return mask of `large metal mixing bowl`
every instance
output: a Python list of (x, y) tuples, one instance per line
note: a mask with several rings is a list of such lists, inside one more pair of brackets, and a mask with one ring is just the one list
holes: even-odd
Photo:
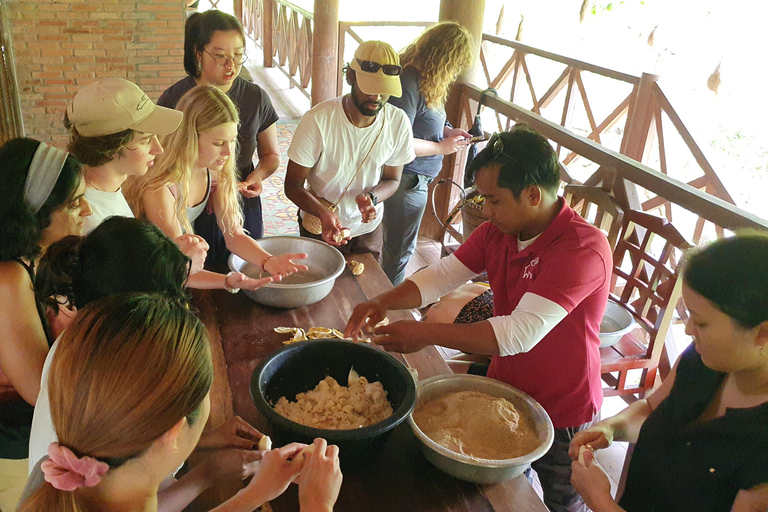
[(489, 378), (473, 375), (456, 375), (437, 375), (419, 382), (417, 390), (417, 404), (426, 402), (452, 392), (465, 391), (476, 391), (509, 400), (519, 412), (532, 420), (541, 443), (537, 449), (526, 455), (512, 459), (492, 460), (472, 458), (452, 451), (435, 442), (424, 434), (415, 422), (411, 413), (408, 418), (409, 425), (421, 444), (421, 451), (432, 464), (449, 475), (464, 480), (484, 484), (505, 481), (520, 475), (535, 461), (544, 455), (552, 445), (554, 437), (554, 428), (550, 418), (542, 406), (527, 394), (505, 383)]
[[(257, 290), (242, 290), (245, 294), (258, 303), (269, 306), (284, 308), (294, 308), (315, 303), (327, 296), (333, 287), (336, 279), (343, 271), (345, 266), (345, 259), (338, 250), (324, 242), (302, 237), (288, 236), (264, 237), (257, 242), (272, 255), (287, 253), (306, 253), (308, 257), (300, 262), (307, 266), (309, 270), (286, 277), (282, 281), (269, 284)], [(259, 278), (261, 270), (257, 266), (246, 262), (232, 253), (228, 261), (230, 270), (241, 272), (253, 278)]]

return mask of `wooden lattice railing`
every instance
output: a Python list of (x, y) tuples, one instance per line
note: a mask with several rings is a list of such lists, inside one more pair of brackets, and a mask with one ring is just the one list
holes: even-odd
[[(644, 74), (640, 77), (593, 65), (488, 34), (484, 34), (480, 57), (487, 84), (512, 103), (525, 107), (534, 113), (549, 118), (567, 129), (586, 134), (586, 138), (645, 163), (656, 161), (653, 165), (662, 173), (681, 176), (668, 166), (667, 134), (664, 129), (666, 117), (684, 143), (701, 172), (696, 178), (684, 180), (691, 186), (735, 205), (733, 199), (657, 83), (654, 75)], [(595, 115), (595, 108), (583, 79), (586, 72), (608, 79), (615, 91), (619, 90), (620, 101), (602, 118)], [(563, 66), (561, 72), (542, 94), (537, 94), (529, 60), (539, 58), (551, 64)], [(665, 217), (672, 221), (672, 204), (659, 195), (631, 201), (633, 207), (648, 210), (663, 208)], [(496, 52), (500, 46), (512, 51), (511, 57), (503, 63), (496, 73), (492, 74), (488, 56), (489, 52)], [(624, 120), (622, 139), (611, 141), (605, 135)], [(557, 151), (566, 167), (582, 156), (572, 151), (562, 156), (560, 144)], [(691, 238), (698, 242), (704, 230), (704, 218), (699, 218)], [(508, 118), (502, 124), (501, 113), (495, 113), (499, 129), (508, 129), (514, 119)], [(586, 119), (586, 126), (576, 124), (575, 115), (577, 106), (581, 108)], [(559, 112), (543, 111), (561, 99), (564, 104)], [(714, 225), (718, 235), (723, 236), (721, 226)], [(658, 154), (652, 154), (654, 137)]]
[[(313, 14), (286, 0), (240, 0), (242, 9), (240, 20), (247, 33), (264, 48), (264, 37), (271, 37), (272, 61), (277, 63), (277, 67), (288, 77), (291, 87), (297, 87), (306, 97), (311, 99), (310, 86), (312, 76), (312, 26)], [(272, 27), (268, 30), (263, 27), (264, 20), (269, 18), (264, 13), (265, 6), (271, 10)]]
[(242, 10), (240, 20), (247, 34), (257, 43), (261, 44), (262, 34), (263, 0), (241, 0)]
[[(503, 122), (525, 122), (558, 145), (595, 165), (598, 169), (585, 181), (590, 185), (599, 185), (611, 191), (625, 210), (639, 209), (633, 206), (633, 198), (637, 193), (634, 188), (638, 185), (656, 197), (652, 200), (658, 204), (667, 203), (674, 204), (690, 218), (694, 215), (696, 227), (705, 222), (710, 222), (720, 234), (726, 230), (733, 231), (747, 228), (751, 229), (768, 230), (768, 221), (741, 209), (729, 202), (703, 191), (698, 187), (682, 182), (667, 174), (651, 168), (617, 151), (605, 147), (590, 138), (578, 135), (554, 121), (549, 120), (534, 112), (494, 95), (485, 95), (483, 102), (486, 107), (492, 109)], [(461, 97), (460, 126), (467, 128), (471, 125), (483, 90), (474, 85), (460, 84)], [(674, 221), (677, 228), (687, 239), (692, 239), (694, 234), (690, 229), (686, 230), (687, 224)], [(459, 173), (463, 167), (462, 162), (456, 162), (454, 179), (460, 179)], [(563, 181), (574, 181), (566, 173)]]

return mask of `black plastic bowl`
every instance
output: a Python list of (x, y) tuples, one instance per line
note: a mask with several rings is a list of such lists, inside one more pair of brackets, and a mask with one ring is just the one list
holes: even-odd
[[(299, 342), (288, 345), (267, 356), (253, 372), (250, 384), (250, 392), (255, 405), (271, 426), (275, 443), (281, 445), (293, 442), (311, 443), (314, 439), (319, 437), (339, 446), (341, 463), (347, 468), (365, 465), (377, 456), (394, 428), (406, 419), (414, 407), (416, 399), (416, 387), (413, 377), (405, 366), (390, 354), (366, 344), (336, 339)], [(393, 408), (393, 415), (385, 420), (374, 425), (348, 430), (320, 429), (302, 425), (283, 417), (274, 410), (273, 405), (283, 396), (294, 401), (297, 394), (313, 389), (327, 376), (331, 376), (342, 385), (346, 385), (351, 366), (370, 382), (380, 381)]]

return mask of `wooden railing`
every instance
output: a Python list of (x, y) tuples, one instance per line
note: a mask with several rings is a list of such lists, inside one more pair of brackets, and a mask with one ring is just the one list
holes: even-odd
[[(731, 203), (649, 167), (615, 150), (609, 149), (589, 138), (574, 133), (557, 122), (547, 119), (536, 113), (504, 99), (491, 95), (485, 95), (483, 102), (486, 108), (490, 108), (504, 120), (527, 123), (559, 146), (595, 164), (597, 170), (585, 181), (592, 185), (599, 185), (611, 191), (625, 209), (633, 209), (634, 187), (638, 185), (659, 199), (652, 199), (658, 203), (672, 203), (701, 220), (711, 222), (721, 233), (725, 230), (753, 229), (768, 230), (768, 221), (737, 207)], [(475, 85), (461, 84), (459, 88), (461, 95), (461, 112), (458, 126), (468, 128), (471, 124), (483, 90)], [(692, 233), (685, 231), (685, 227), (674, 222), (684, 236), (692, 239)], [(569, 175), (563, 175), (565, 182), (575, 181)], [(461, 162), (457, 162), (456, 172), (462, 169)], [(453, 178), (461, 179), (457, 173)]]
[(262, 45), (262, 34), (263, 0), (241, 0), (241, 15), (240, 20), (247, 34), (258, 44)]
[[(733, 205), (733, 199), (659, 86), (654, 75), (644, 74), (640, 77), (597, 66), (528, 46), (518, 42), (484, 34), (480, 58), (488, 87), (493, 87), (512, 103), (526, 107), (535, 114), (542, 115), (570, 130), (586, 133), (586, 138), (647, 164), (652, 156), (658, 159), (657, 170), (664, 174), (680, 175), (668, 166), (667, 137), (663, 120), (668, 119), (702, 173), (693, 179), (687, 178), (687, 183), (696, 189), (703, 190)], [(615, 107), (606, 109), (611, 112), (601, 120), (595, 114), (595, 108), (582, 78), (584, 73), (591, 73), (605, 79), (621, 99)], [(536, 93), (529, 60), (540, 57), (549, 63), (563, 66), (562, 71), (541, 96)], [(672, 203), (659, 194), (654, 197), (638, 197), (632, 201), (633, 208), (647, 210), (663, 208), (665, 217), (672, 221)], [(500, 46), (512, 50), (512, 55), (492, 77), (487, 54)], [(621, 121), (625, 122), (621, 139), (611, 140), (605, 135)], [(558, 152), (564, 165), (569, 165), (582, 156), (573, 150), (563, 156), (559, 145)], [(544, 112), (562, 93), (564, 97), (562, 110), (558, 112)], [(691, 236), (697, 243), (704, 230), (704, 218), (700, 217)], [(575, 120), (576, 106), (582, 107), (587, 126), (577, 126)], [(495, 116), (499, 129), (508, 129), (514, 119), (508, 117), (504, 124), (498, 111)], [(718, 236), (722, 236), (721, 226), (714, 225)], [(658, 154), (652, 155), (655, 137)]]
[[(271, 37), (270, 45), (273, 61), (290, 81), (290, 87), (297, 87), (307, 98), (311, 99), (310, 87), (312, 70), (312, 13), (286, 0), (240, 0), (242, 7), (241, 23), (246, 31), (260, 46), (264, 47), (264, 37)], [(268, 30), (262, 26), (265, 19), (272, 19), (272, 27)], [(265, 16), (264, 7), (271, 10), (271, 16)]]

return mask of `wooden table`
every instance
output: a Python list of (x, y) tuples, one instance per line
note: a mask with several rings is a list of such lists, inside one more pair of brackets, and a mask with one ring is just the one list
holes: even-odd
[[(379, 266), (369, 254), (351, 256), (365, 264), (365, 273), (354, 277), (347, 268), (337, 280), (333, 290), (326, 298), (316, 304), (292, 310), (277, 309), (259, 305), (242, 294), (231, 295), (223, 291), (199, 291), (194, 294), (194, 303), (207, 327), (210, 338), (215, 370), (210, 424), (217, 425), (237, 414), (263, 432), (269, 433), (270, 429), (251, 401), (249, 390), (250, 375), (263, 357), (282, 346), (288, 335), (274, 332), (274, 328), (280, 326), (295, 326), (305, 328), (316, 326), (343, 329), (355, 305), (390, 289), (391, 284)], [(344, 480), (335, 510), (339, 512), (380, 511), (417, 512), (421, 511), (546, 512), (546, 508), (523, 476), (496, 485), (478, 485), (454, 479), (433, 467), (420, 453), (418, 442), (405, 421), (394, 430), (384, 449), (382, 456), (366, 469), (344, 474)], [(413, 354), (393, 354), (416, 371), (421, 379), (451, 371), (433, 346)], [(296, 485), (271, 504), (275, 512), (299, 511)], [(412, 318), (408, 311), (393, 311), (388, 314), (390, 321)]]

